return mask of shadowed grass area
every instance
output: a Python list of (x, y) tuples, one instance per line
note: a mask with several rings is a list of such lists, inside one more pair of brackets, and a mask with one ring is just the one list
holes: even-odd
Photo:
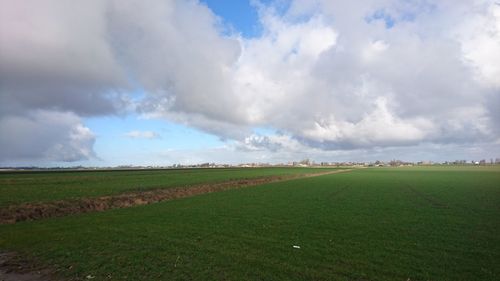
[(17, 251), (60, 269), (65, 276), (85, 278), (88, 274), (96, 277), (92, 280), (409, 280), (500, 280), (500, 240), (500, 169), (407, 168), (382, 169), (376, 168), (270, 184), (249, 188), (209, 194), (151, 205), (0, 227), (0, 248)]
[(125, 192), (194, 185), (194, 184), (219, 182), (239, 179), (296, 174), (323, 172), (328, 169), (298, 168), (230, 168), (226, 169), (192, 169), (160, 170), (84, 171), (18, 172), (0, 172), (0, 207), (15, 204), (31, 202), (39, 202), (88, 197), (94, 197), (117, 194)]

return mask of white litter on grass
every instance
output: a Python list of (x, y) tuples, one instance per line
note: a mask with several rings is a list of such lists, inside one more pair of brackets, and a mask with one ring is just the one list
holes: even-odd
[(298, 249), (300, 249), (300, 246), (296, 245), (293, 245), (293, 248)]
[(85, 277), (88, 279), (94, 279), (95, 277), (96, 276), (88, 275)]

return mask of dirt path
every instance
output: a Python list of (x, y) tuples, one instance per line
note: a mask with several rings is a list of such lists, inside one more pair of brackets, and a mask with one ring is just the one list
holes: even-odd
[(200, 184), (187, 187), (181, 187), (160, 189), (138, 192), (132, 192), (116, 195), (93, 198), (85, 198), (69, 200), (64, 200), (40, 203), (28, 203), (0, 208), (0, 224), (11, 224), (22, 221), (65, 216), (67, 215), (99, 211), (104, 211), (110, 209), (131, 207), (132, 206), (148, 204), (207, 193), (252, 186), (301, 178), (314, 177), (329, 174), (339, 173), (351, 171), (353, 169), (345, 169), (315, 173), (265, 177), (259, 178), (237, 180), (217, 183), (205, 184)]

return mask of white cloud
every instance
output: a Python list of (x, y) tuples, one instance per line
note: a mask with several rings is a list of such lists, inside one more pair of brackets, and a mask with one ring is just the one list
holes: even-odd
[(304, 136), (312, 141), (323, 142), (329, 142), (341, 144), (346, 144), (355, 147), (380, 146), (400, 145), (417, 143), (426, 139), (428, 133), (431, 133), (434, 128), (432, 123), (423, 118), (419, 118), (411, 120), (403, 120), (393, 115), (388, 109), (385, 101), (382, 97), (375, 101), (376, 107), (373, 111), (366, 115), (359, 122), (354, 123), (343, 121), (338, 122), (333, 116), (329, 119), (323, 120), (316, 122), (313, 128), (304, 131)]
[[(454, 40), (447, 30), (429, 32), (428, 25), (445, 23), (442, 19), (450, 15), (448, 22), (452, 22), (456, 12), (429, 5), (405, 5), (398, 1), (374, 1), (361, 5), (339, 1), (317, 1), (309, 6), (303, 1), (293, 1), (291, 10), (283, 15), (274, 13), (272, 8), (261, 7), (261, 15), (265, 28), (263, 37), (243, 41), (244, 49), (236, 71), (235, 93), (244, 96), (248, 109), (250, 124), (269, 125), (294, 137), (311, 146), (326, 149), (349, 149), (376, 146), (410, 146), (425, 142), (444, 143), (470, 141), (495, 138), (492, 127), (497, 126), (484, 99), (490, 99), (489, 92), (474, 80), (470, 66), (465, 64), (460, 41)], [(301, 34), (321, 34), (317, 38), (333, 38), (312, 56), (298, 47), (303, 40), (309, 40)], [(367, 21), (366, 17), (382, 10), (394, 20), (394, 26), (389, 28), (377, 21)], [(306, 7), (305, 14), (295, 7)]]
[(464, 54), (464, 58), (470, 63), (474, 70), (477, 79), (488, 86), (493, 87), (500, 88), (500, 5), (497, 4), (493, 5), (488, 5), (476, 13), (473, 13), (467, 21), (462, 25), (457, 35), (462, 44), (462, 49)]
[(141, 131), (136, 130), (128, 132), (124, 135), (125, 137), (136, 139), (158, 139), (162, 137), (157, 133), (152, 131)]

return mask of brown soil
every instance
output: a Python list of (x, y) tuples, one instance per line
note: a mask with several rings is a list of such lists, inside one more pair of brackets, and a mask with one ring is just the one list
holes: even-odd
[(54, 271), (37, 265), (33, 261), (29, 261), (22, 258), (18, 255), (14, 253), (10, 252), (0, 252), (0, 281), (49, 281), (60, 280), (56, 276)]
[(205, 184), (201, 184), (185, 187), (180, 187), (137, 192), (133, 192), (116, 195), (93, 198), (84, 198), (78, 199), (36, 203), (27, 203), (0, 208), (0, 224), (11, 224), (22, 221), (44, 219), (42, 218), (60, 217), (72, 214), (76, 214), (99, 211), (104, 211), (110, 209), (131, 207), (132, 206), (149, 204), (169, 200), (202, 194), (263, 184), (301, 178), (312, 177), (329, 174), (351, 171), (348, 169), (344, 170), (329, 171), (317, 173), (294, 175), (265, 177), (259, 178), (237, 180), (218, 183)]

